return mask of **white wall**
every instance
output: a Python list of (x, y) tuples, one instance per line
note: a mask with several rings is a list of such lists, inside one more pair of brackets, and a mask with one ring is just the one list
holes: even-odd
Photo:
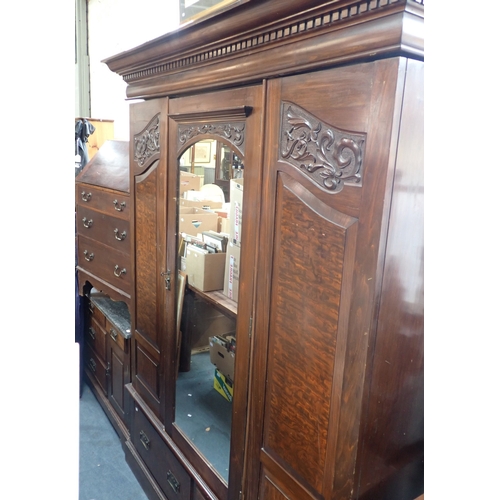
[(116, 140), (129, 140), (129, 103), (126, 99), (126, 85), (122, 78), (109, 70), (102, 60), (158, 37), (177, 28), (179, 16), (178, 0), (88, 0), (88, 34), (90, 65), (91, 118), (114, 120)]

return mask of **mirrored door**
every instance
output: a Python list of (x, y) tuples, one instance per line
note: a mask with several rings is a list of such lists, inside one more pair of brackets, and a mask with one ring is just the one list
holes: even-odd
[(179, 279), (177, 292), (177, 359), (178, 367), (175, 394), (175, 426), (227, 484), (229, 475), (232, 411), (234, 392), (234, 364), (237, 345), (236, 332), (241, 241), (241, 216), (242, 212), (244, 159), (240, 153), (221, 140), (208, 138), (193, 144), (183, 151), (178, 160), (177, 237)]

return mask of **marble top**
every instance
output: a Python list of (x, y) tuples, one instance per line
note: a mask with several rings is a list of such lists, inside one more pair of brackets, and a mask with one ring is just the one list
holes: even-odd
[(92, 293), (91, 291), (90, 298), (91, 302), (112, 322), (118, 331), (125, 339), (129, 339), (131, 336), (131, 329), (130, 314), (127, 306), (125, 302), (111, 300), (109, 297), (99, 293)]

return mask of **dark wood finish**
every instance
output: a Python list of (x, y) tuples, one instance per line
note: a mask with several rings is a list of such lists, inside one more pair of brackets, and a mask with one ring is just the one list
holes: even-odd
[(130, 382), (130, 341), (128, 327), (130, 322), (128, 308), (122, 303), (116, 303), (105, 295), (93, 289), (89, 294), (87, 314), (87, 324), (85, 338), (85, 363), (87, 370), (87, 377), (93, 390), (109, 417), (113, 425), (119, 434), (127, 437), (130, 424), (130, 413), (126, 403), (125, 385)]
[[(78, 181), (82, 183), (105, 188), (112, 187), (114, 190), (126, 193), (130, 192), (128, 169), (129, 165), (128, 158), (129, 145), (127, 141), (108, 140), (100, 147), (98, 153), (89, 162), (78, 176)], [(123, 214), (127, 217), (127, 210), (125, 207)], [(120, 202), (124, 200), (119, 199)]]
[(108, 396), (108, 379), (109, 369), (106, 361), (98, 355), (94, 349), (87, 343), (84, 345), (84, 359), (86, 367), (91, 376), (92, 380), (99, 385), (105, 396)]
[(112, 217), (106, 214), (100, 213), (78, 205), (77, 210), (77, 232), (84, 236), (101, 242), (123, 253), (130, 254), (130, 232), (129, 221), (116, 217)]
[(224, 314), (230, 317), (236, 318), (238, 309), (238, 303), (224, 295), (221, 291), (204, 292), (188, 284), (188, 289), (193, 293), (199, 296), (204, 300), (205, 300), (219, 310)]
[[(131, 105), (130, 143), (131, 231), (132, 381), (126, 392), (138, 410), (135, 420), (149, 427), (160, 447), (153, 461), (143, 455), (138, 435), (126, 442), (127, 458), (150, 494), (169, 498), (169, 487), (157, 466), (173, 458), (192, 483), (192, 496), (225, 500), (340, 500), (412, 500), (423, 492), (423, 61), (423, 2), (408, 0), (260, 0), (183, 28), (104, 61), (128, 83), (127, 96), (147, 99)], [(237, 123), (245, 138), (236, 149), (245, 159), (243, 229), (238, 308), (228, 310), (218, 293), (203, 294), (203, 300), (238, 318), (229, 480), (227, 485), (185, 437), (175, 421), (175, 383), (177, 376), (176, 284), (178, 243), (176, 235), (178, 156), (199, 139), (220, 137), (220, 129), (232, 135)], [(91, 217), (82, 197), (79, 218)], [(98, 274), (84, 267), (81, 272)]]
[(75, 188), (77, 244), (77, 265), (81, 295), (85, 294), (84, 289), (90, 285), (104, 292), (114, 299), (124, 301), (130, 306), (132, 277), (131, 258), (131, 233), (130, 220), (131, 208), (129, 190), (129, 141), (107, 141), (77, 176)]
[[(424, 368), (423, 239), (423, 144), (423, 63), (409, 60), (407, 64), (405, 93), (401, 113), (401, 125), (398, 140), (398, 154), (395, 167), (393, 195), (387, 241), (387, 254), (382, 285), (376, 344), (373, 345), (373, 365), (371, 369), (371, 396), (364, 398), (367, 402), (364, 417), (364, 449), (358, 475), (360, 479), (360, 495), (365, 499), (390, 498), (403, 488), (415, 497), (422, 492), (421, 478), (423, 474), (424, 442), (424, 410), (423, 406)], [(395, 467), (403, 469), (403, 480), (393, 473)]]
[(105, 322), (101, 323), (97, 320), (95, 316), (92, 316), (90, 320), (90, 324), (86, 330), (85, 340), (100, 357), (104, 360), (106, 359), (106, 331), (102, 325), (105, 325)]
[(131, 438), (133, 444), (146, 465), (166, 495), (171, 500), (190, 500), (191, 496), (191, 481), (190, 477), (186, 471), (177, 460), (172, 453), (165, 442), (158, 433), (142, 411), (139, 405), (135, 405), (133, 416), (133, 420)]
[[(192, 96), (169, 100), (169, 165), (177, 165), (177, 159), (190, 144), (205, 138), (217, 138), (214, 134), (198, 134), (184, 143), (179, 145), (179, 130), (184, 127), (198, 130), (195, 125), (201, 122), (208, 125), (207, 129), (212, 130), (214, 124), (224, 124), (223, 130), (231, 130), (231, 122), (244, 119), (244, 135), (241, 139), (240, 151), (245, 159), (245, 184), (243, 206), (252, 207), (251, 218), (243, 227), (241, 259), (248, 264), (241, 269), (236, 335), (238, 344), (235, 360), (235, 377), (238, 381), (234, 387), (233, 412), (231, 434), (231, 464), (228, 487), (192, 446), (175, 427), (167, 423), (175, 420), (175, 383), (176, 377), (175, 364), (168, 364), (167, 383), (171, 384), (167, 393), (172, 395), (166, 399), (166, 430), (171, 432), (177, 445), (196, 467), (202, 477), (219, 498), (237, 498), (242, 488), (242, 482), (246, 425), (246, 414), (250, 360), (250, 337), (254, 290), (254, 274), (257, 241), (254, 236), (257, 231), (259, 212), (258, 203), (261, 179), (264, 95), (262, 86), (250, 86), (239, 89), (204, 94), (201, 110), (199, 96)], [(169, 190), (167, 258), (167, 268), (176, 269), (177, 240), (174, 236), (176, 225), (177, 168), (170, 168), (168, 180)], [(167, 309), (173, 318), (176, 305), (173, 295), (167, 295)], [(175, 339), (171, 334), (169, 352), (174, 352)]]
[(146, 400), (158, 418), (162, 418), (160, 402), (164, 389), (161, 379), (161, 344), (165, 334), (165, 313), (163, 293), (164, 281), (160, 273), (166, 270), (162, 267), (165, 243), (162, 239), (158, 239), (157, 228), (165, 227), (165, 175), (166, 163), (164, 149), (160, 146), (166, 142), (164, 135), (165, 112), (167, 101), (161, 99), (151, 102), (138, 103), (130, 105), (130, 132), (131, 136), (130, 165), (131, 186), (133, 186), (133, 204), (135, 217), (131, 223), (131, 230), (135, 236), (132, 243), (133, 266), (135, 278), (133, 294), (134, 300), (132, 308), (132, 382), (136, 391)]

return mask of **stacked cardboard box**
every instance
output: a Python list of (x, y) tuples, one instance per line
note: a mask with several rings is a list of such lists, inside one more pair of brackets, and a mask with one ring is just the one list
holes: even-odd
[(188, 275), (188, 283), (202, 291), (211, 291), (223, 289), (224, 284), (224, 266), (226, 258), (226, 253), (211, 253), (194, 245), (188, 244), (186, 248), (186, 252), (185, 256), (181, 261), (181, 269)]
[(226, 399), (232, 403), (234, 390), (232, 382), (225, 378), (223, 374), (217, 369), (215, 369), (214, 380), (214, 389)]
[(210, 337), (209, 342), (210, 360), (224, 376), (227, 379), (234, 380), (234, 368), (235, 350), (236, 342), (235, 337), (231, 334), (227, 334), (225, 335), (219, 335)]
[(195, 174), (190, 173), (181, 171), (180, 174), (180, 180), (179, 184), (180, 188), (180, 193), (181, 197), (187, 191), (192, 190), (199, 191), (201, 186), (202, 177)]
[(230, 180), (230, 201), (229, 224), (229, 232), (230, 238), (226, 256), (224, 287), (223, 293), (229, 298), (238, 302), (240, 267), (241, 239), (242, 218), (243, 210), (243, 178)]
[(179, 208), (179, 233), (185, 233), (194, 236), (204, 231), (214, 230), (217, 231), (218, 225), (218, 215), (214, 212), (210, 212), (202, 208), (181, 206)]

